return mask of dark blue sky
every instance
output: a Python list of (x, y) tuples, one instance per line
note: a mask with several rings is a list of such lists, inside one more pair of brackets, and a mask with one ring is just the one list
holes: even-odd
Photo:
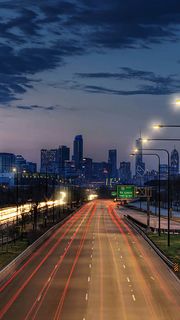
[[(156, 135), (150, 132), (150, 124), (156, 121), (176, 123), (180, 121), (180, 113), (173, 109), (173, 100), (180, 97), (180, 0), (153, 0), (149, 1), (139, 0), (108, 0), (88, 1), (32, 0), (26, 1), (0, 0), (0, 111), (1, 115), (0, 126), (1, 141), (0, 146), (1, 151), (13, 151), (17, 153), (21, 153), (29, 159), (37, 161), (39, 157), (39, 148), (44, 147), (55, 147), (61, 144), (71, 145), (73, 136), (80, 133), (84, 135), (86, 156), (91, 156), (98, 160), (107, 159), (107, 148), (117, 147), (120, 160), (127, 159), (133, 143), (141, 128), (145, 135)], [(177, 131), (162, 131), (165, 136), (178, 136)]]

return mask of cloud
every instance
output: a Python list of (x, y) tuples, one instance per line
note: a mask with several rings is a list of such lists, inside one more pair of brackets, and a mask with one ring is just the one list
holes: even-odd
[(70, 57), (80, 55), (99, 50), (103, 52), (107, 49), (142, 48), (150, 48), (152, 44), (167, 41), (178, 41), (179, 28), (180, 22), (180, 4), (179, 0), (157, 0), (148, 1), (140, 0), (136, 1), (132, 0), (90, 1), (85, 0), (71, 1), (62, 0), (43, 1), (29, 0), (24, 8), (21, 1), (8, 0), (0, 2), (0, 39), (1, 43), (0, 48), (0, 103), (8, 103), (22, 95), (30, 88), (34, 86), (32, 80), (34, 75), (42, 71), (53, 70), (62, 65)]
[(52, 111), (56, 109), (56, 108), (55, 106), (43, 107), (45, 106), (35, 105), (17, 105), (16, 107), (17, 109), (28, 110), (32, 111), (33, 110), (39, 110), (37, 109), (43, 110)]
[(161, 86), (140, 86), (139, 89), (133, 90), (118, 90), (105, 87), (101, 86), (91, 85), (82, 85), (81, 84), (77, 85), (71, 86), (71, 89), (79, 90), (83, 91), (87, 93), (103, 94), (114, 95), (128, 96), (137, 95), (166, 95), (171, 94), (175, 92), (173, 89)]
[(78, 110), (81, 108), (77, 107), (66, 106), (58, 105), (51, 106), (45, 107), (47, 106), (36, 105), (36, 104), (34, 105), (16, 105), (17, 110), (18, 109), (30, 111), (35, 110), (52, 111), (57, 110), (62, 111), (73, 112)]
[[(165, 95), (174, 93), (179, 92), (180, 88), (180, 79), (175, 75), (171, 75), (165, 76), (157, 75), (153, 72), (150, 71), (138, 70), (127, 67), (120, 67), (121, 72), (113, 72), (115, 73), (107, 72), (83, 73), (75, 73), (75, 77), (82, 79), (93, 79), (98, 80), (102, 79), (111, 80), (116, 80), (120, 82), (123, 80), (134, 80), (138, 87), (134, 90), (117, 90), (105, 88), (100, 86), (88, 85), (84, 85), (75, 83), (74, 88), (94, 93), (103, 93), (108, 94), (127, 95), (147, 94), (156, 95)], [(141, 80), (142, 84), (138, 84)]]

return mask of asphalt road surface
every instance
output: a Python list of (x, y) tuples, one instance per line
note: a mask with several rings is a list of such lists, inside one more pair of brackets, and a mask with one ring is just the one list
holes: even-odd
[(55, 320), (59, 319), (68, 320), (147, 320), (166, 319), (180, 320), (180, 284), (165, 265), (153, 251), (146, 242), (129, 227), (118, 214), (112, 202), (97, 200), (86, 205), (53, 234), (41, 247), (21, 265), (8, 281), (4, 282), (1, 288), (1, 297), (0, 304), (1, 310), (0, 319), (17, 320), (31, 320), (35, 319), (48, 320)]

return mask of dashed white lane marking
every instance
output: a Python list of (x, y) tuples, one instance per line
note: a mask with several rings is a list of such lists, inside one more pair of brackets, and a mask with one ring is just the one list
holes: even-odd
[(88, 282), (90, 282), (90, 275), (88, 278)]
[(85, 298), (87, 302), (88, 299), (88, 294), (87, 292)]
[(40, 295), (37, 300), (39, 302), (42, 296), (43, 295)]
[(92, 249), (93, 251), (93, 246)]
[(154, 277), (151, 276), (150, 278), (154, 281), (155, 280)]
[(93, 267), (91, 266), (93, 265), (89, 264), (89, 268)]
[(128, 278), (127, 276), (127, 281), (130, 282), (129, 276)]
[(82, 319), (85, 320), (85, 318)]
[(140, 254), (139, 256), (142, 258), (144, 257)]
[(91, 260), (93, 257), (91, 253), (91, 255)]
[(123, 263), (123, 267), (125, 270), (126, 267)]
[(122, 259), (123, 258), (121, 254), (120, 258)]
[(136, 300), (136, 299), (133, 293), (132, 297), (135, 302)]

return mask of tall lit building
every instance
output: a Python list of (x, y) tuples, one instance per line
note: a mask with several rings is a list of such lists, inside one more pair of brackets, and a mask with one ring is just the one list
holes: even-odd
[(119, 174), (120, 176), (120, 182), (124, 184), (128, 184), (131, 183), (132, 176), (131, 175), (131, 163), (129, 162), (120, 162)]
[(57, 158), (58, 166), (58, 172), (59, 174), (64, 173), (65, 163), (65, 161), (69, 161), (70, 159), (70, 148), (66, 146), (62, 145), (63, 146), (59, 146), (58, 153), (58, 160)]
[(81, 169), (82, 165), (83, 157), (83, 139), (82, 135), (77, 135), (74, 140), (73, 147), (73, 159), (75, 163), (76, 169)]
[(83, 178), (84, 176), (85, 180), (89, 180), (87, 181), (91, 180), (92, 176), (92, 159), (90, 158), (83, 158), (82, 168)]
[(161, 180), (167, 180), (168, 174), (168, 165), (166, 164), (160, 164), (160, 176)]
[(138, 150), (138, 154), (137, 152), (136, 156), (135, 173), (137, 178), (139, 177), (143, 177), (143, 176), (145, 172), (145, 163), (143, 162), (142, 145), (142, 139), (140, 138), (136, 140), (136, 147)]
[(171, 153), (171, 174), (174, 175), (178, 175), (179, 173), (179, 155), (178, 151), (174, 148), (174, 149)]
[(0, 184), (10, 185), (14, 185), (14, 176), (13, 169), (15, 166), (15, 155), (11, 153), (0, 153)]
[(109, 150), (108, 158), (108, 162), (110, 166), (110, 178), (116, 178), (117, 176), (117, 150), (115, 149), (111, 149), (113, 150)]
[(15, 167), (15, 159), (16, 159), (14, 154), (10, 153), (0, 153), (0, 173), (11, 173), (13, 171), (13, 167)]
[(46, 150), (48, 149), (41, 149), (41, 172), (44, 173), (57, 173), (58, 163), (58, 150), (56, 149)]

